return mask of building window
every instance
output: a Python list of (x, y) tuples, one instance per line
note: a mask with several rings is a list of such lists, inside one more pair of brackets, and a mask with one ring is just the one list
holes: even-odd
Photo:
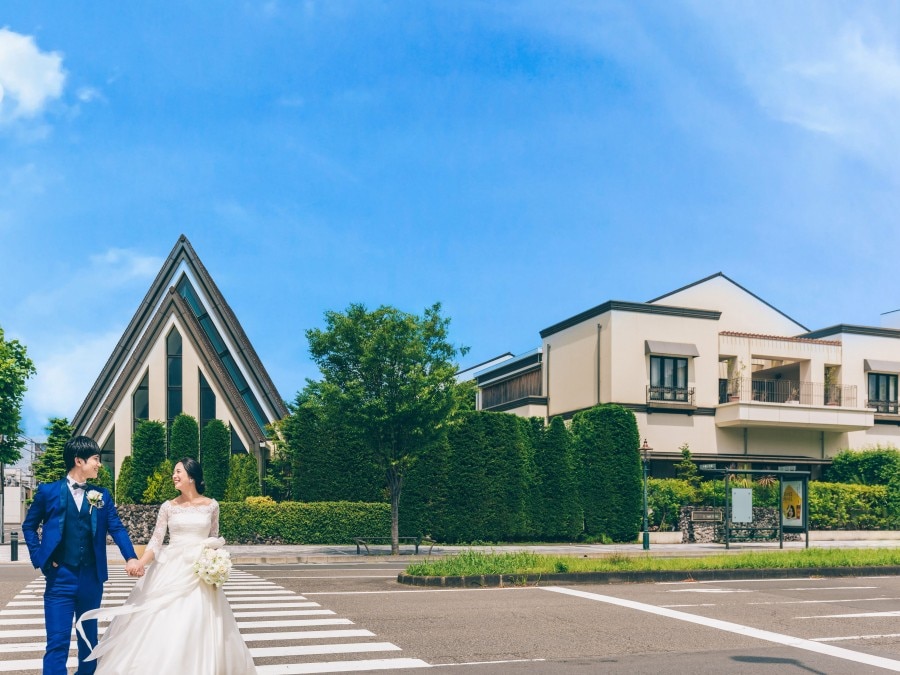
[(187, 277), (183, 276), (177, 286), (178, 293), (187, 301), (217, 353), (222, 363), (261, 430), (265, 429), (267, 421), (256, 398), (221, 336), (215, 326), (211, 318), (197, 296)]
[(199, 372), (199, 420), (201, 437), (206, 426), (210, 421), (216, 417), (216, 396), (202, 372)]
[(231, 429), (231, 454), (247, 454), (247, 450), (240, 438), (232, 426)]
[(898, 413), (898, 374), (869, 373), (868, 378), (868, 398), (867, 407), (876, 409), (879, 413), (894, 414)]
[(135, 430), (140, 422), (149, 419), (149, 371), (143, 377), (133, 395), (132, 405), (133, 407), (133, 430)]
[(101, 457), (101, 463), (109, 471), (111, 476), (115, 479), (115, 426), (113, 426), (107, 438), (101, 448), (100, 459)]
[(182, 412), (182, 339), (177, 330), (173, 329), (167, 337), (167, 429), (171, 429), (174, 418)]
[(650, 356), (650, 400), (687, 402), (689, 394), (688, 389), (688, 366), (686, 358), (659, 356)]

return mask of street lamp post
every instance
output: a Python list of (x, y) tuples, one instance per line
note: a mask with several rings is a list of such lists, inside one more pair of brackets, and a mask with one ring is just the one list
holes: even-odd
[(649, 550), (650, 546), (648, 524), (648, 480), (649, 454), (651, 449), (645, 438), (641, 450), (641, 454), (643, 469), (643, 531), (642, 546), (643, 550)]

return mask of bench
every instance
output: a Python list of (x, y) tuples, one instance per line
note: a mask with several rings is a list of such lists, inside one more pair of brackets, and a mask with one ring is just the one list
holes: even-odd
[[(392, 537), (354, 537), (353, 539), (356, 545), (357, 555), (361, 554), (361, 547), (365, 548), (366, 555), (370, 555), (369, 545), (380, 544), (392, 544)], [(415, 536), (402, 536), (397, 538), (400, 545), (406, 544), (415, 546), (415, 554), (418, 555), (419, 551), (420, 544), (430, 544), (428, 554), (430, 555), (433, 548), (436, 542), (430, 538)]]
[[(737, 538), (755, 540), (762, 539), (773, 540), (778, 538), (779, 526), (759, 527), (753, 527), (749, 526), (745, 527), (735, 526), (729, 526), (729, 539), (733, 540)], [(769, 532), (772, 534), (768, 536), (757, 534), (760, 532)], [(736, 532), (745, 532), (746, 534), (734, 536)]]

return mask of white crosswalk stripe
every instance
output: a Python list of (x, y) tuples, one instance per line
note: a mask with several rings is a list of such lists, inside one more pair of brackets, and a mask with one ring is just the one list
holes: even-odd
[[(378, 641), (375, 633), (354, 626), (351, 620), (335, 616), (334, 612), (276, 584), (236, 568), (223, 588), (235, 615), (240, 630), (261, 675), (297, 675), (313, 673), (362, 672), (393, 669), (410, 669), (431, 667), (420, 659), (389, 656), (402, 648), (388, 642)], [(44, 579), (40, 577), (27, 585), (0, 612), (0, 673), (20, 673), (24, 675), (40, 675), (46, 636), (43, 615)], [(103, 593), (102, 606), (111, 607), (123, 604), (135, 582), (119, 569), (111, 572)], [(67, 667), (77, 666), (75, 637), (73, 632)], [(106, 630), (106, 624), (101, 622), (98, 629), (101, 634)], [(386, 658), (374, 657), (382, 652)]]

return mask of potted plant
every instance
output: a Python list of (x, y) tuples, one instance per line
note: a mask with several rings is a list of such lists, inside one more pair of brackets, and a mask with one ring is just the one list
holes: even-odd
[(840, 387), (837, 381), (837, 366), (825, 366), (825, 380), (824, 393), (825, 405), (832, 406), (839, 406), (841, 403), (841, 394)]
[(734, 363), (732, 367), (732, 371), (729, 389), (729, 401), (732, 402), (739, 401), (741, 397), (743, 373), (745, 369), (745, 365), (742, 360), (735, 358)]

